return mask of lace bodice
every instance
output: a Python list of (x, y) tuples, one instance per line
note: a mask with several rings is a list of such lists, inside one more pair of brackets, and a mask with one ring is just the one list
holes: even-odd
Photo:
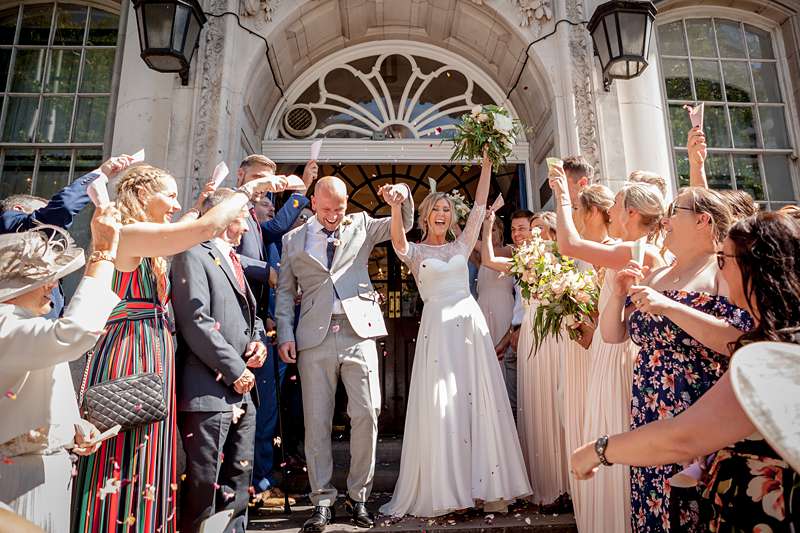
[(402, 254), (395, 249), (395, 251), (402, 261), (408, 265), (413, 275), (418, 278), (420, 266), (425, 259), (432, 258), (447, 262), (457, 255), (462, 255), (468, 258), (478, 239), (483, 220), (486, 212), (486, 206), (476, 204), (471, 211), (463, 231), (456, 240), (442, 245), (432, 245), (408, 243), (408, 249), (406, 254)]

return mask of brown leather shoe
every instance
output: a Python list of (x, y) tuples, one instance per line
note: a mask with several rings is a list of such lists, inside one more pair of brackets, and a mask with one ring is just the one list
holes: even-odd
[[(276, 508), (283, 509), (285, 502), (284, 493), (279, 487), (274, 487), (261, 493), (260, 506), (263, 508)], [(296, 499), (290, 496), (288, 499), (290, 507), (296, 504)]]

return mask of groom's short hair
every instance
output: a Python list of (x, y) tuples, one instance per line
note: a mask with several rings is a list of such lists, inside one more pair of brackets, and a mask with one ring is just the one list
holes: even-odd
[(258, 165), (268, 167), (273, 173), (277, 171), (277, 166), (275, 162), (263, 155), (259, 154), (251, 154), (244, 158), (240, 164), (239, 168), (246, 171), (249, 167)]
[(524, 218), (531, 222), (535, 214), (531, 211), (526, 209), (519, 209), (514, 211), (511, 216), (511, 220), (519, 219)]

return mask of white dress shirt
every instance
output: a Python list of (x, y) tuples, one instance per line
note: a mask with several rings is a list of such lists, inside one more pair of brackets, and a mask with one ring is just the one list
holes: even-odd
[(236, 269), (234, 265), (230, 256), (231, 251), (233, 251), (233, 247), (226, 241), (219, 237), (215, 237), (212, 242), (218, 249), (220, 251), (231, 270), (235, 275)]
[(514, 286), (514, 291), (515, 295), (514, 300), (514, 305), (511, 324), (513, 326), (519, 326), (522, 324), (524, 317), (525, 309), (523, 304), (523, 300), (519, 284), (515, 283)]
[[(327, 257), (328, 235), (323, 232), (324, 227), (315, 216), (309, 223), (306, 234), (305, 247), (306, 252), (321, 263), (327, 270)], [(339, 298), (334, 294), (333, 310), (332, 314), (336, 315), (345, 313), (344, 309)]]

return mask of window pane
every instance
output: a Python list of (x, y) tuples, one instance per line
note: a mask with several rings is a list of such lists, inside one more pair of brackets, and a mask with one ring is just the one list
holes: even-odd
[(39, 126), (37, 138), (37, 142), (68, 142), (74, 100), (72, 96), (60, 97), (47, 97), (43, 98), (42, 109), (39, 120)]
[(45, 67), (46, 49), (43, 48), (39, 49), (17, 50), (16, 55), (12, 85), (11, 90), (14, 92), (40, 92), (44, 75)]
[[(716, 148), (726, 148), (731, 147), (731, 143), (728, 125), (728, 120), (723, 106), (710, 106), (706, 105), (704, 111), (704, 131), (706, 135), (708, 146)], [(684, 120), (689, 121), (688, 116)]]
[(753, 106), (739, 107), (730, 106), (730, 117), (733, 134), (734, 148), (753, 148), (757, 147), (757, 140), (754, 121)]
[(759, 106), (759, 113), (762, 130), (763, 141), (765, 148), (790, 148), (789, 140), (783, 107), (773, 107)]
[(662, 64), (664, 73), (667, 98), (673, 100), (694, 100), (692, 93), (689, 75), (689, 68), (687, 60), (682, 60), (664, 59)]
[(50, 197), (69, 183), (69, 175), (71, 159), (71, 150), (42, 150), (40, 154), (39, 165), (33, 194), (46, 198)]
[(717, 57), (714, 36), (713, 27), (711, 19), (692, 19), (685, 21), (688, 40), (691, 54), (694, 56), (707, 57)]
[(11, 49), (0, 49), (0, 91), (5, 91), (7, 82), (8, 71), (10, 66)]
[(88, 7), (66, 4), (59, 4), (56, 13), (56, 27), (53, 40), (53, 45), (82, 45), (85, 28), (87, 12)]
[(15, 36), (18, 19), (19, 7), (15, 7), (13, 8), (0, 11), (0, 44), (13, 44)]
[(50, 67), (48, 73), (45, 92), (71, 93), (76, 91), (81, 55), (80, 50), (70, 49), (66, 50), (62, 49), (52, 49), (50, 56)]
[(76, 178), (86, 174), (98, 168), (102, 163), (102, 149), (99, 148), (95, 149), (85, 149), (77, 150), (75, 163), (74, 174)]
[(73, 140), (75, 142), (103, 142), (106, 115), (108, 104), (108, 97), (82, 97), (78, 98), (78, 103)]
[(782, 101), (777, 72), (776, 63), (769, 63), (753, 62), (752, 65), (756, 95), (759, 102), (772, 102), (776, 103)]
[(708, 155), (705, 165), (706, 175), (710, 188), (715, 189), (731, 189), (732, 185), (729, 161), (729, 155)]
[(117, 15), (92, 8), (89, 26), (89, 33), (87, 39), (87, 45), (94, 45), (115, 46), (117, 41), (117, 37), (119, 21)]
[(686, 152), (676, 151), (674, 153), (676, 168), (676, 174), (678, 177), (678, 188), (688, 187), (690, 182), (689, 173), (690, 175), (688, 156)]
[(35, 120), (39, 102), (39, 97), (8, 97), (8, 103), (2, 140), (13, 142), (33, 142), (35, 127)]
[(659, 26), (658, 31), (660, 53), (663, 55), (676, 55), (685, 56), (687, 55), (683, 29), (683, 25), (681, 21), (677, 21)]
[(725, 85), (727, 100), (731, 102), (753, 102), (750, 76), (748, 69), (748, 63), (739, 61), (723, 61), (722, 65), (725, 81)]
[(722, 101), (722, 93), (720, 71), (718, 61), (697, 60), (693, 60), (692, 65), (694, 77), (697, 100), (706, 101)]
[(0, 182), (0, 197), (6, 197), (14, 194), (30, 192), (34, 165), (35, 151), (32, 149), (11, 149), (5, 151), (5, 155)]
[(754, 155), (735, 155), (733, 158), (737, 189), (746, 191), (757, 200), (765, 200), (764, 192), (758, 162), (758, 156)]
[(99, 93), (104, 92), (110, 92), (115, 53), (115, 49), (87, 49), (85, 53), (85, 59), (83, 75), (81, 86), (81, 92)]
[(774, 55), (772, 45), (772, 40), (769, 33), (749, 25), (744, 24), (745, 32), (750, 55), (751, 59), (774, 59)]
[(784, 155), (763, 155), (764, 173), (771, 201), (780, 200), (794, 201), (795, 195), (791, 177), (788, 156)]
[(673, 145), (676, 147), (682, 147), (686, 145), (688, 132), (691, 127), (691, 124), (686, 112), (681, 105), (677, 104), (669, 104), (670, 123), (672, 131), (672, 135)]
[(716, 19), (716, 23), (717, 39), (720, 56), (724, 58), (745, 58), (746, 56), (742, 31), (740, 23), (733, 21)]
[(53, 4), (41, 6), (27, 5), (23, 7), (23, 12), (19, 40), (19, 44), (30, 45), (48, 45), (52, 20)]

